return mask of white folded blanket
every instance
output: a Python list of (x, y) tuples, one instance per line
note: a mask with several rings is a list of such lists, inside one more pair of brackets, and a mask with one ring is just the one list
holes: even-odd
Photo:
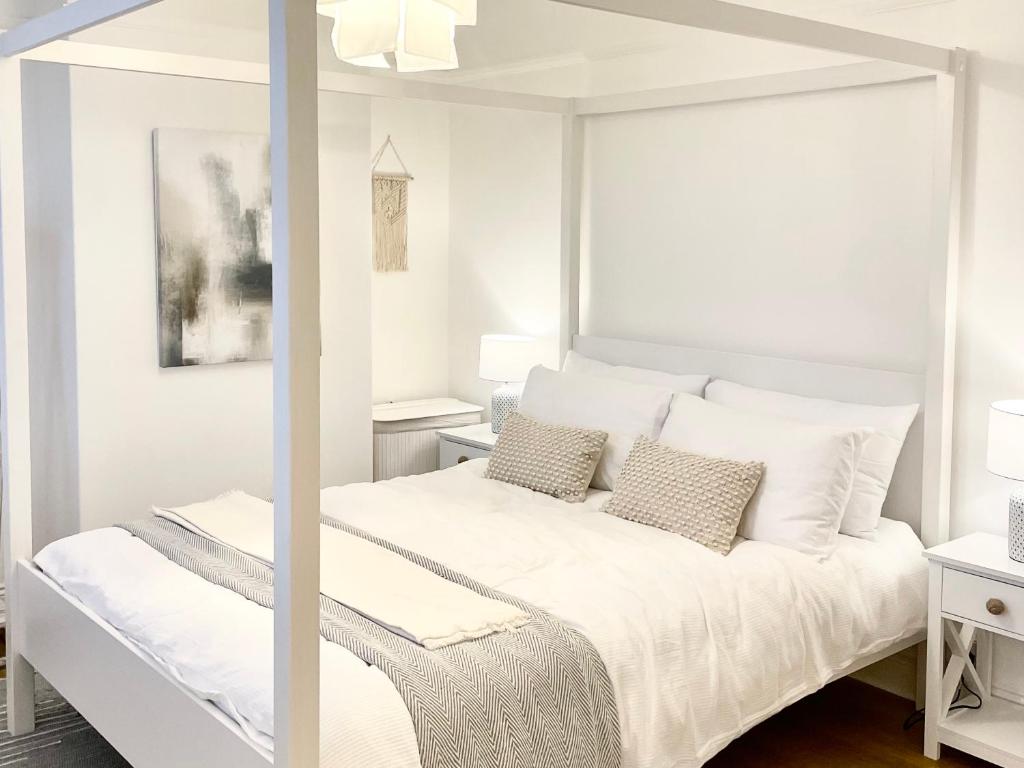
[[(321, 593), (422, 646), (433, 649), (523, 626), (529, 619), (518, 607), (482, 596), (467, 588), (449, 581), (371, 542), (329, 526), (321, 525)], [(273, 504), (238, 491), (233, 491), (211, 500), (173, 509), (154, 508), (153, 513), (270, 564), (274, 563)]]

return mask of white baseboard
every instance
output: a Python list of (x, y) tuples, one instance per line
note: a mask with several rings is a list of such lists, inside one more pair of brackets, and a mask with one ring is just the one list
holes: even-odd
[(904, 650), (853, 674), (853, 678), (904, 698), (913, 701), (916, 693), (917, 651), (916, 646)]

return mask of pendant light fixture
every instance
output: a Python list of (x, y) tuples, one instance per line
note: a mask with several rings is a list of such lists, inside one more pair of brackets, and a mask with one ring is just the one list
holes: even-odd
[(455, 45), (455, 27), (464, 25), (474, 26), (477, 18), (477, 0), (317, 0), (317, 12), (333, 19), (332, 43), (338, 58), (354, 65), (379, 68), (390, 68), (391, 64), (386, 54), (392, 54), (398, 71), (409, 72), (457, 69), (458, 61)]

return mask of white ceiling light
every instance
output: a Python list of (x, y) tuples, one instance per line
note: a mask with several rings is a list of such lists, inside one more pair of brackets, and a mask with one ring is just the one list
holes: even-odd
[(387, 68), (391, 66), (385, 54), (393, 54), (398, 71), (407, 72), (456, 69), (459, 65), (455, 45), (455, 27), (461, 25), (475, 25), (477, 18), (477, 0), (317, 0), (317, 12), (334, 19), (332, 39), (336, 55), (343, 61), (360, 66)]

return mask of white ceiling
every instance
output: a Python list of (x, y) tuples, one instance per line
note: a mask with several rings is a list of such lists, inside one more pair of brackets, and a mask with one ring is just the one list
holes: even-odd
[[(457, 41), (461, 64), (459, 72), (439, 76), (459, 81), (523, 68), (535, 70), (586, 61), (602, 60), (693, 43), (692, 31), (673, 25), (583, 9), (545, 0), (479, 0), (479, 25), (474, 28), (459, 28)], [(165, 0), (79, 37), (93, 41), (211, 56), (256, 60), (266, 60), (266, 0)], [(743, 0), (743, 4), (814, 18), (849, 21), (858, 17), (957, 0)], [(0, 26), (9, 26), (21, 18), (45, 12), (62, 0), (0, 0)], [(332, 57), (328, 41), (330, 21), (322, 18), (321, 66), (342, 69), (347, 68)]]
[[(543, 0), (479, 0), (479, 25), (474, 28), (459, 28), (457, 39), (462, 69), (492, 68), (532, 61), (593, 53), (603, 56), (610, 49), (629, 49), (671, 41), (675, 28), (655, 22), (590, 11)], [(134, 33), (149, 46), (154, 44), (150, 36), (162, 35), (176, 48), (182, 45), (207, 55), (223, 55), (218, 46), (245, 46), (247, 38), (258, 38), (264, 46), (267, 24), (267, 0), (164, 0), (154, 5), (110, 23), (96, 33), (114, 43), (122, 39), (128, 44), (128, 34)], [(62, 0), (0, 0), (0, 18), (9, 24), (18, 19), (44, 12)], [(323, 38), (329, 35), (330, 21), (322, 18)], [(183, 38), (192, 38), (187, 46)]]

